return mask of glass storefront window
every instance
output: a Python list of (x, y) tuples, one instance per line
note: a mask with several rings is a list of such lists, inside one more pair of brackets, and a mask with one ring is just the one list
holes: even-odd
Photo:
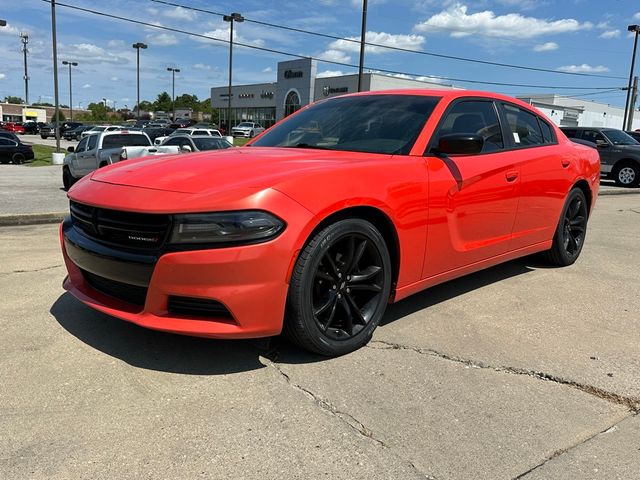
[(290, 91), (287, 95), (285, 102), (284, 116), (286, 117), (290, 115), (301, 108), (301, 103), (299, 95), (296, 91)]

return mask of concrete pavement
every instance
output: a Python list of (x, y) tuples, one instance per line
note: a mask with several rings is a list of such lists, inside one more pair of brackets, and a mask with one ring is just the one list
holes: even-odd
[(547, 268), (535, 258), (522, 259), (430, 289), (391, 307), (369, 346), (344, 357), (330, 360), (307, 354), (279, 339), (270, 350), (262, 350), (250, 342), (212, 341), (148, 331), (91, 310), (62, 291), (63, 269), (54, 225), (0, 228), (3, 251), (0, 279), (4, 302), (0, 306), (0, 432), (0, 479), (134, 478), (353, 479), (558, 479), (635, 478), (640, 468), (638, 449), (640, 386), (637, 375), (640, 346), (637, 241), (640, 236), (640, 195), (602, 196), (591, 220), (585, 249), (576, 265), (564, 269)]

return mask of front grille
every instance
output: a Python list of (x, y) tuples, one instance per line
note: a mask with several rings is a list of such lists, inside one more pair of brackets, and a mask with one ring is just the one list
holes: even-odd
[(71, 201), (70, 210), (74, 225), (88, 236), (101, 242), (111, 245), (127, 247), (136, 249), (153, 250), (162, 246), (167, 236), (170, 224), (170, 216), (163, 214), (147, 214), (121, 211), (99, 208)]
[(181, 316), (190, 316), (211, 318), (231, 320), (234, 318), (226, 307), (218, 301), (210, 299), (196, 298), (177, 296), (169, 296), (167, 309), (170, 315)]
[(96, 290), (104, 294), (125, 302), (142, 307), (144, 306), (147, 293), (147, 288), (115, 281), (92, 273), (82, 269), (85, 280)]

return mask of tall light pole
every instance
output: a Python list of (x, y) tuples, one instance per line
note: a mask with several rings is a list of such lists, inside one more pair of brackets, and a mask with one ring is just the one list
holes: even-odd
[(64, 65), (68, 65), (69, 69), (69, 89), (70, 101), (69, 105), (70, 111), (70, 121), (73, 121), (73, 110), (72, 89), (72, 78), (71, 67), (74, 66), (78, 66), (78, 62), (74, 62), (66, 61), (66, 60), (61, 63)]
[(28, 88), (29, 75), (28, 77), (27, 56), (28, 50), (27, 46), (29, 41), (29, 36), (25, 32), (20, 34), (21, 41), (23, 45), (22, 50), (24, 57), (24, 70), (25, 92), (25, 102), (28, 106), (29, 103)]
[(180, 69), (176, 68), (168, 67), (167, 70), (172, 72), (172, 104), (173, 116), (172, 118), (175, 123), (176, 118), (175, 117), (175, 73), (180, 72)]
[(140, 105), (139, 107), (140, 101), (140, 49), (145, 49), (149, 46), (141, 42), (136, 43), (131, 46), (137, 51), (137, 119), (140, 120)]
[(358, 79), (358, 92), (362, 91), (362, 83), (363, 71), (365, 48), (366, 27), (367, 17), (367, 0), (363, 0), (362, 19), (361, 29), (360, 50), (359, 64)]
[(634, 39), (634, 44), (628, 85), (625, 105), (625, 109), (622, 128), (624, 129), (628, 129), (627, 123), (630, 97), (632, 84), (636, 53), (638, 39), (638, 35), (640, 32), (640, 25), (628, 25), (628, 31), (635, 32)]
[(244, 17), (239, 13), (233, 13), (230, 15), (224, 15), (222, 19), (226, 22), (230, 22), (229, 61), (229, 72), (228, 93), (227, 126), (227, 130), (226, 134), (228, 135), (231, 129), (231, 100), (232, 78), (232, 66), (233, 44), (233, 34), (234, 22), (244, 22)]
[(59, 106), (58, 77), (57, 41), (56, 23), (55, 0), (51, 0), (52, 35), (52, 44), (53, 66), (54, 88), (54, 101), (55, 107), (54, 111), (55, 119), (55, 124), (56, 152), (60, 153), (60, 143)]

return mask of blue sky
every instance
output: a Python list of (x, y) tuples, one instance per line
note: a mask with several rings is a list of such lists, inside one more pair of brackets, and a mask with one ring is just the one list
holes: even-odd
[[(512, 95), (542, 92), (576, 95), (614, 105), (624, 105), (624, 92), (595, 90), (626, 86), (633, 42), (626, 25), (640, 23), (640, 2), (628, 0), (490, 0), (470, 1), (428, 0), (369, 0), (367, 40), (375, 43), (440, 54), (568, 72), (587, 73), (604, 77), (578, 76), (513, 69), (368, 47), (364, 64), (371, 70), (386, 69), (475, 89), (496, 91)], [(141, 99), (153, 100), (161, 90), (171, 91), (171, 77), (166, 67), (178, 67), (182, 71), (176, 75), (176, 94), (195, 93), (201, 99), (208, 98), (210, 86), (227, 85), (228, 44), (115, 20), (58, 6), (58, 59), (80, 62), (73, 72), (74, 107), (105, 98), (119, 107), (135, 105), (136, 87), (135, 51), (130, 44), (143, 40), (150, 48), (141, 52)], [(0, 30), (0, 99), (9, 94), (24, 97), (23, 69), (19, 32), (29, 33), (30, 100), (53, 102), (50, 4), (40, 0), (2, 1), (0, 17), (9, 24)], [(240, 11), (245, 18), (343, 37), (359, 38), (362, 0), (264, 1), (167, 0), (174, 3), (226, 13)], [(57, 0), (66, 3), (150, 23), (228, 40), (228, 26), (219, 16), (196, 12), (147, 0)], [(235, 25), (236, 41), (267, 48), (351, 64), (358, 64), (358, 44), (278, 29), (250, 22)], [(234, 49), (234, 84), (275, 81), (276, 63), (291, 57), (239, 47)], [(482, 85), (446, 80), (442, 77), (481, 81), (561, 87), (572, 89)], [(354, 73), (357, 69), (320, 62), (317, 68), (321, 75)], [(60, 67), (60, 102), (68, 103), (68, 69)]]

